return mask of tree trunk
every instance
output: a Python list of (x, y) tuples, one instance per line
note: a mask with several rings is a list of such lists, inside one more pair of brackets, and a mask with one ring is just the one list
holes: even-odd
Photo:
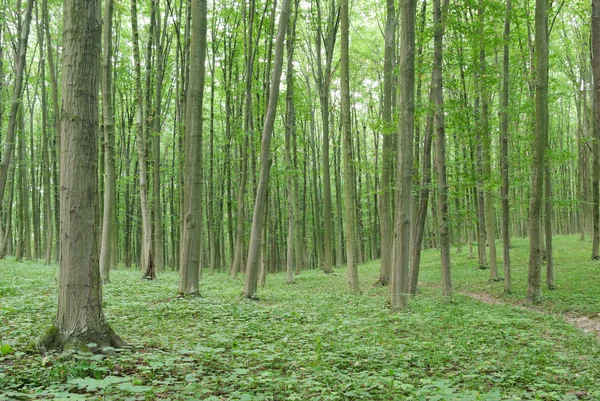
[(62, 105), (63, 114), (62, 127), (61, 166), (69, 166), (61, 169), (60, 230), (61, 235), (58, 310), (54, 325), (38, 343), (38, 348), (46, 349), (90, 348), (90, 343), (95, 343), (98, 350), (105, 346), (119, 347), (125, 344), (108, 325), (103, 314), (98, 255), (98, 200), (97, 196), (98, 118), (97, 96), (101, 42), (101, 8), (99, 0), (65, 0), (63, 30)]
[(205, 66), (207, 35), (207, 0), (192, 1), (191, 20), (190, 69), (186, 103), (184, 187), (184, 227), (181, 244), (179, 294), (184, 295), (196, 295), (199, 291), (199, 272), (202, 268), (203, 243), (202, 232), (202, 158), (203, 112), (202, 108), (204, 92)]
[(53, 217), (52, 212), (52, 198), (51, 200), (52, 189), (50, 181), (50, 165), (49, 144), (47, 100), (46, 84), (45, 77), (45, 68), (44, 29), (45, 19), (43, 15), (41, 22), (38, 17), (38, 34), (40, 57), (41, 62), (40, 67), (42, 114), (42, 179), (44, 216), (45, 238), (45, 250), (44, 254), (45, 264), (49, 265), (51, 262), (54, 237)]
[(344, 180), (344, 223), (346, 242), (346, 259), (348, 283), (351, 291), (355, 293), (360, 293), (360, 288), (358, 276), (357, 260), (358, 254), (357, 248), (356, 227), (356, 201), (354, 168), (353, 163), (351, 122), (350, 105), (349, 46), (349, 0), (341, 0), (340, 16), (341, 24), (341, 69), (340, 74), (341, 88), (341, 122), (343, 142)]
[(112, 236), (115, 235), (114, 231), (114, 211), (116, 196), (115, 162), (114, 153), (115, 142), (114, 127), (114, 116), (112, 94), (113, 63), (112, 56), (112, 46), (113, 34), (112, 30), (114, 5), (113, 0), (105, 0), (104, 9), (104, 29), (103, 33), (104, 47), (104, 53), (102, 73), (102, 98), (104, 137), (105, 155), (105, 181), (102, 235), (100, 253), (100, 271), (102, 282), (105, 284), (110, 282), (109, 274), (111, 266)]
[(554, 278), (554, 263), (553, 258), (552, 235), (552, 222), (553, 216), (552, 197), (553, 197), (551, 184), (550, 163), (547, 159), (545, 169), (545, 214), (544, 223), (546, 246), (546, 283), (549, 290), (555, 289)]
[(444, 23), (443, 14), (447, 8), (448, 0), (444, 1), (443, 11), (440, 5), (440, 0), (433, 0), (434, 28), (434, 62), (432, 76), (432, 96), (434, 101), (435, 113), (434, 124), (436, 136), (436, 156), (438, 189), (437, 205), (438, 211), (438, 226), (440, 242), (442, 289), (442, 294), (445, 298), (450, 299), (452, 295), (452, 291), (450, 265), (450, 242), (448, 208), (448, 187), (446, 177), (446, 150), (445, 135), (442, 68), (443, 64), (443, 56), (442, 52), (444, 29)]
[(511, 0), (506, 0), (506, 12), (504, 29), (503, 62), (502, 104), (501, 111), (501, 156), (500, 160), (502, 180), (501, 194), (502, 214), (502, 230), (503, 252), (504, 282), (504, 293), (509, 295), (512, 291), (511, 269), (510, 262), (510, 225), (509, 194), (509, 173), (508, 145), (509, 139), (508, 134), (509, 112), (508, 114), (509, 96), (509, 51), (510, 29), (511, 7)]
[(547, 101), (548, 87), (548, 15), (547, 8), (548, 4), (546, 0), (536, 0), (535, 17), (535, 48), (537, 75), (537, 81), (535, 87), (535, 138), (533, 146), (533, 158), (531, 189), (529, 212), (529, 227), (530, 247), (527, 296), (526, 301), (530, 303), (537, 303), (541, 301), (541, 277), (542, 255), (542, 208), (544, 195), (543, 190), (545, 157), (548, 133), (548, 105)]
[(293, 60), (296, 24), (298, 12), (298, 0), (296, 0), (294, 6), (293, 18), (288, 25), (288, 31), (286, 44), (287, 48), (286, 87), (286, 110), (285, 133), (285, 161), (288, 174), (287, 181), (288, 224), (287, 247), (286, 263), (287, 283), (290, 284), (294, 282), (294, 253), (296, 226), (296, 204), (294, 191), (295, 187), (296, 173), (292, 160), (292, 137), (295, 137), (296, 124), (294, 102), (294, 79)]
[(401, 14), (399, 44), (401, 49), (399, 60), (400, 79), (399, 84), (399, 110), (398, 163), (396, 181), (395, 216), (394, 229), (394, 245), (393, 266), (390, 284), (390, 306), (393, 311), (407, 308), (410, 252), (411, 217), (410, 212), (412, 201), (412, 177), (414, 116), (415, 48), (415, 30), (416, 0), (400, 0)]
[(256, 295), (258, 272), (258, 264), (261, 234), (263, 227), (271, 161), (270, 156), (270, 145), (275, 119), (283, 61), (284, 42), (290, 15), (290, 0), (283, 0), (279, 21), (275, 49), (275, 57), (268, 104), (262, 136), (260, 157), (261, 163), (259, 180), (254, 207), (246, 270), (245, 284), (242, 297), (253, 299)]
[(592, 67), (594, 86), (592, 121), (593, 143), (593, 240), (593, 246), (592, 259), (596, 260), (600, 259), (599, 249), (600, 247), (600, 191), (599, 187), (600, 173), (600, 36), (600, 2), (597, 0), (592, 0), (592, 20), (591, 24), (592, 30)]
[(164, 51), (167, 31), (166, 26), (168, 13), (165, 13), (164, 28), (161, 26), (160, 11), (160, 0), (152, 0), (152, 7), (156, 9), (156, 27), (155, 36), (156, 58), (156, 68), (154, 102), (154, 108), (152, 114), (152, 128), (151, 137), (153, 160), (153, 202), (154, 224), (154, 245), (153, 243), (155, 268), (159, 271), (163, 271), (165, 267), (163, 217), (161, 197), (161, 131), (162, 99), (163, 95), (162, 91), (164, 75), (164, 69), (166, 61), (164, 57)]
[(2, 154), (2, 160), (0, 163), (0, 206), (3, 201), (11, 157), (14, 146), (18, 113), (20, 108), (23, 92), (23, 80), (25, 69), (27, 48), (34, 1), (28, 0), (23, 23), (19, 30), (19, 43), (18, 41), (19, 51), (16, 63), (16, 73), (14, 83), (11, 106), (6, 136), (4, 140), (4, 150)]
[[(431, 176), (431, 152), (433, 133), (433, 122), (434, 116), (432, 107), (427, 114), (424, 140), (423, 144), (422, 177), (419, 206), (416, 221), (416, 225), (413, 232), (409, 278), (409, 294), (415, 296), (417, 291), (423, 237), (425, 229), (430, 194)], [(430, 103), (434, 103), (430, 93), (429, 99)]]
[(153, 257), (150, 215), (149, 209), (148, 192), (148, 179), (146, 149), (147, 143), (143, 122), (143, 105), (141, 75), (141, 62), (139, 48), (139, 36), (137, 24), (138, 17), (137, 10), (137, 0), (131, 0), (131, 17), (133, 40), (134, 66), (134, 81), (136, 105), (135, 129), (137, 138), (137, 148), (139, 169), (140, 201), (142, 232), (142, 239), (140, 261), (140, 269), (144, 272), (143, 277), (151, 280), (155, 278), (155, 270)]
[(395, 53), (394, 49), (395, 43), (396, 17), (395, 4), (394, 0), (387, 0), (387, 11), (385, 33), (384, 72), (384, 87), (382, 116), (383, 122), (382, 162), (381, 185), (381, 191), (379, 208), (380, 216), (381, 250), (381, 262), (379, 278), (375, 285), (387, 285), (390, 277), (390, 268), (392, 261), (392, 237), (393, 233), (392, 224), (391, 198), (393, 187), (393, 172), (395, 151), (392, 147), (392, 138), (394, 131), (392, 120), (392, 107), (393, 75)]

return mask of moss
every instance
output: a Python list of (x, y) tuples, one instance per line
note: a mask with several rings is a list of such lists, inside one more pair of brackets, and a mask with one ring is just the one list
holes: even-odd
[(66, 338), (62, 335), (57, 327), (53, 325), (46, 332), (38, 341), (36, 345), (37, 350), (43, 353), (51, 351), (65, 352), (66, 351), (75, 351), (97, 353), (103, 353), (105, 347), (120, 348), (127, 345), (119, 336), (118, 337), (108, 325), (103, 333), (93, 332), (88, 332), (82, 335), (75, 337)]

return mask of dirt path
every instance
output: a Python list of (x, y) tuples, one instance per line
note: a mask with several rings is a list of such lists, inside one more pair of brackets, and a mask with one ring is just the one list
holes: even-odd
[[(583, 315), (579, 315), (572, 313), (566, 313), (564, 314), (555, 314), (556, 316), (560, 316), (567, 322), (575, 326), (585, 332), (594, 332), (599, 339), (600, 337), (600, 313), (589, 316)], [(521, 308), (525, 310), (532, 310), (528, 308), (501, 300), (486, 293), (463, 293), (463, 294), (481, 302), (494, 305), (510, 305)], [(549, 314), (549, 312), (539, 309), (532, 309), (539, 312)]]

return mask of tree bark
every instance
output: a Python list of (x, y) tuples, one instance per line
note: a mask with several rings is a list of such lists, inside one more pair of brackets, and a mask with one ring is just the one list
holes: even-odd
[(104, 137), (105, 155), (105, 181), (103, 217), (101, 246), (100, 251), (100, 271), (102, 282), (105, 284), (110, 282), (109, 274), (111, 266), (112, 236), (115, 235), (114, 230), (114, 212), (116, 193), (115, 164), (114, 153), (115, 140), (114, 129), (114, 115), (112, 95), (113, 62), (112, 57), (112, 49), (113, 31), (112, 33), (114, 3), (113, 0), (105, 0), (104, 9), (104, 29), (103, 33), (104, 47), (104, 55), (102, 73), (102, 98)]
[(185, 146), (184, 188), (184, 227), (181, 244), (181, 252), (179, 294), (184, 295), (196, 295), (199, 291), (199, 272), (202, 268), (203, 243), (202, 232), (202, 178), (203, 174), (202, 161), (203, 112), (202, 108), (204, 92), (205, 66), (207, 35), (207, 0), (196, 0), (192, 2), (191, 19), (190, 69), (186, 103)]
[(2, 205), (12, 153), (14, 147), (17, 119), (22, 99), (23, 91), (23, 80), (26, 63), (26, 55), (34, 1), (28, 0), (23, 23), (19, 32), (19, 51), (16, 63), (16, 70), (10, 112), (4, 147), (0, 164), (0, 205)]
[(147, 147), (147, 139), (145, 135), (143, 113), (143, 105), (141, 75), (141, 61), (139, 47), (139, 35), (137, 23), (138, 18), (137, 7), (137, 0), (131, 0), (131, 19), (133, 39), (134, 67), (134, 81), (136, 105), (135, 129), (137, 138), (137, 148), (139, 169), (140, 201), (142, 232), (142, 239), (140, 261), (140, 268), (143, 272), (143, 277), (151, 280), (155, 278), (155, 271), (152, 246), (152, 234), (150, 218), (148, 195), (148, 179), (146, 149)]
[(275, 48), (275, 57), (271, 81), (269, 99), (262, 135), (260, 157), (261, 163), (259, 180), (254, 207), (246, 270), (245, 284), (242, 297), (252, 299), (256, 297), (258, 273), (258, 261), (260, 253), (261, 232), (263, 227), (271, 161), (270, 154), (270, 145), (275, 119), (283, 61), (284, 42), (290, 15), (290, 0), (283, 0), (278, 26)]
[(443, 14), (447, 8), (448, 0), (444, 1), (443, 10), (440, 4), (440, 0), (433, 0), (434, 28), (434, 62), (432, 76), (432, 92), (435, 110), (434, 117), (434, 124), (436, 136), (436, 157), (438, 189), (437, 205), (438, 211), (438, 226), (440, 242), (442, 289), (442, 294), (445, 298), (450, 299), (452, 295), (452, 290), (450, 266), (450, 241), (448, 207), (448, 188), (446, 176), (446, 152), (444, 114), (443, 89), (443, 79), (442, 75), (443, 59), (442, 48), (443, 44), (444, 26)]
[(413, 136), (414, 128), (415, 34), (416, 0), (400, 0), (401, 13), (399, 42), (400, 47), (399, 68), (400, 73), (399, 98), (399, 110), (398, 161), (396, 181), (396, 190), (395, 209), (393, 266), (390, 284), (390, 306), (393, 311), (407, 308), (408, 296), (411, 220), (410, 211), (412, 202)]
[(599, 251), (600, 245), (600, 191), (598, 183), (600, 179), (600, 82), (600, 2), (597, 0), (592, 0), (592, 19), (591, 23), (592, 35), (592, 67), (594, 86), (593, 119), (593, 156), (594, 160), (593, 185), (593, 246), (592, 259), (596, 260), (600, 259)]
[(509, 99), (509, 51), (510, 29), (511, 7), (511, 0), (506, 0), (506, 11), (504, 28), (503, 65), (502, 99), (501, 116), (501, 156), (500, 161), (502, 180), (501, 194), (502, 214), (502, 231), (503, 253), (504, 283), (504, 293), (509, 295), (512, 291), (511, 269), (510, 262), (510, 233), (509, 186), (509, 159), (508, 148), (509, 136), (508, 131), (509, 115), (508, 111)]
[(394, 157), (396, 153), (392, 147), (394, 131), (392, 119), (392, 99), (394, 70), (396, 19), (395, 0), (387, 0), (387, 11), (385, 31), (384, 70), (384, 87), (382, 116), (383, 123), (382, 159), (381, 188), (379, 201), (381, 244), (381, 262), (379, 278), (375, 285), (388, 285), (390, 276), (390, 268), (392, 261), (392, 238), (393, 234), (391, 201), (393, 186), (393, 179)]
[(349, 0), (341, 0), (340, 14), (341, 26), (341, 60), (340, 64), (341, 68), (340, 74), (341, 88), (341, 118), (344, 170), (344, 224), (346, 243), (346, 258), (348, 283), (351, 291), (355, 293), (360, 293), (360, 288), (358, 274), (357, 260), (358, 256), (356, 232), (356, 197), (355, 186), (354, 161), (352, 149), (352, 139), (350, 105), (349, 46)]
[(101, 8), (99, 0), (65, 0), (63, 30), (62, 97), (62, 133), (60, 192), (61, 235), (58, 310), (54, 325), (38, 343), (38, 347), (45, 350), (53, 349), (88, 348), (90, 343), (95, 343), (98, 349), (107, 346), (119, 347), (125, 344), (107, 324), (103, 311), (98, 255), (98, 200), (97, 196), (98, 116), (97, 96), (101, 42)]
[(531, 189), (529, 212), (529, 227), (530, 247), (527, 296), (526, 301), (530, 303), (537, 303), (541, 301), (541, 277), (542, 255), (542, 214), (545, 155), (547, 146), (548, 128), (548, 105), (547, 101), (548, 87), (548, 14), (547, 9), (548, 5), (546, 0), (536, 0), (535, 17), (535, 49), (537, 76), (535, 88), (535, 138), (533, 146), (533, 158)]

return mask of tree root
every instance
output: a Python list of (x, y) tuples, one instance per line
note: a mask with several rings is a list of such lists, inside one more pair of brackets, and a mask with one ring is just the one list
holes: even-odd
[(103, 349), (107, 347), (116, 348), (121, 348), (128, 345), (107, 325), (103, 333), (88, 331), (71, 335), (72, 336), (65, 337), (56, 326), (52, 325), (46, 332), (36, 343), (36, 349), (42, 353), (46, 353), (50, 351), (55, 351), (62, 352), (70, 350), (77, 350), (85, 352), (100, 353), (106, 353)]

